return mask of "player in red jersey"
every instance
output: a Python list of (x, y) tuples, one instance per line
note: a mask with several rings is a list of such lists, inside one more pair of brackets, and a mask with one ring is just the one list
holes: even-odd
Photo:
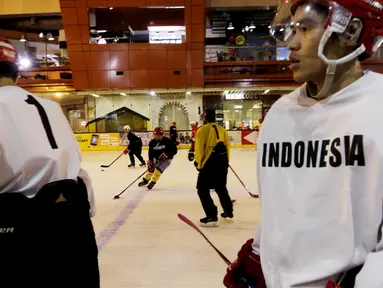
[(189, 161), (193, 161), (194, 159), (194, 154), (195, 148), (194, 150), (195, 143), (195, 139), (197, 131), (199, 127), (198, 126), (198, 121), (194, 122), (191, 122), (192, 133), (192, 137), (191, 148), (189, 151), (188, 156)]

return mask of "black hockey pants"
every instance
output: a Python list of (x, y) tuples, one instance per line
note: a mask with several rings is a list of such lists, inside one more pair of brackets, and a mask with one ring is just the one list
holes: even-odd
[(202, 169), (199, 172), (197, 183), (197, 188), (199, 197), (204, 210), (207, 217), (217, 217), (218, 211), (210, 194), (210, 189), (215, 189), (220, 201), (222, 207), (225, 213), (229, 215), (233, 214), (233, 205), (227, 189), (226, 187), (228, 170), (228, 163), (227, 156), (221, 157), (215, 152), (213, 152)]
[(129, 155), (131, 163), (131, 164), (135, 165), (135, 160), (134, 156), (136, 156), (141, 163), (142, 164), (146, 164), (141, 154), (142, 154), (142, 148), (139, 148), (129, 151)]
[(5, 288), (24, 288), (28, 287), (49, 288), (79, 287), (100, 288), (98, 261), (98, 252), (92, 223), (89, 214), (90, 207), (84, 182), (79, 179), (79, 184), (72, 180), (63, 180), (44, 186), (34, 198), (30, 199), (19, 193), (6, 193), (0, 195), (0, 287)]

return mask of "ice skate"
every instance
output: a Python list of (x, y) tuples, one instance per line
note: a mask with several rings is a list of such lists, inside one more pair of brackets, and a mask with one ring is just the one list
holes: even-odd
[(135, 168), (135, 164), (130, 164), (129, 163), (128, 168)]
[(149, 182), (149, 181), (144, 178), (143, 177), (143, 181), (142, 181), (137, 185), (140, 187), (146, 186)]
[(148, 190), (153, 190), (151, 189), (155, 186), (156, 182), (151, 181), (148, 186), (148, 188), (147, 186)]
[(206, 217), (201, 219), (200, 220), (200, 226), (205, 227), (216, 227), (220, 226), (218, 224), (218, 218), (216, 217)]
[(227, 213), (223, 212), (222, 214), (221, 212), (221, 217), (227, 222), (234, 222), (234, 217), (233, 213)]

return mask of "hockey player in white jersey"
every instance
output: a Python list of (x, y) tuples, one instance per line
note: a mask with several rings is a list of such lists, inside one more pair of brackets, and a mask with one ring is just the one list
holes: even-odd
[(18, 75), (16, 50), (8, 40), (0, 37), (0, 189), (0, 287), (38, 287), (51, 288), (84, 287), (99, 288), (99, 274), (95, 236), (90, 218), (94, 213), (94, 202), (92, 184), (86, 172), (81, 169), (81, 157), (78, 145), (67, 120), (63, 114), (59, 105), (49, 100), (42, 99), (16, 86)]
[(383, 135), (381, 131), (383, 123), (383, 96), (382, 91), (383, 75), (361, 70), (358, 61), (368, 59), (379, 47), (383, 39), (383, 0), (283, 0), (274, 20), (271, 24), (271, 35), (286, 42), (290, 51), (291, 68), (296, 82), (306, 82), (300, 88), (278, 100), (270, 110), (263, 124), (258, 141), (257, 174), (261, 205), (261, 218), (255, 238), (247, 241), (239, 251), (237, 260), (228, 268), (224, 281), (225, 287), (314, 288), (330, 287), (359, 288), (374, 288), (383, 287), (383, 246), (382, 233), (383, 211)]

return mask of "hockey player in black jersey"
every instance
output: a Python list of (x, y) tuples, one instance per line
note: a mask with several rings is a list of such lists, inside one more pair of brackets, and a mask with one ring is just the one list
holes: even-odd
[(138, 183), (139, 187), (147, 185), (150, 191), (158, 181), (162, 174), (170, 165), (173, 158), (177, 153), (177, 148), (174, 142), (168, 138), (162, 135), (164, 134), (162, 127), (158, 127), (154, 129), (153, 134), (154, 138), (150, 141), (149, 146), (149, 159), (147, 163), (148, 171), (142, 182)]
[(124, 154), (129, 154), (131, 164), (127, 166), (130, 168), (134, 168), (135, 166), (135, 160), (134, 156), (136, 156), (141, 163), (140, 162), (140, 167), (141, 167), (145, 166), (145, 162), (141, 154), (142, 152), (142, 142), (141, 138), (137, 137), (131, 130), (130, 126), (129, 125), (125, 125), (124, 127), (124, 131), (125, 133), (123, 137), (123, 140), (127, 139), (129, 142), (127, 149), (124, 150)]

